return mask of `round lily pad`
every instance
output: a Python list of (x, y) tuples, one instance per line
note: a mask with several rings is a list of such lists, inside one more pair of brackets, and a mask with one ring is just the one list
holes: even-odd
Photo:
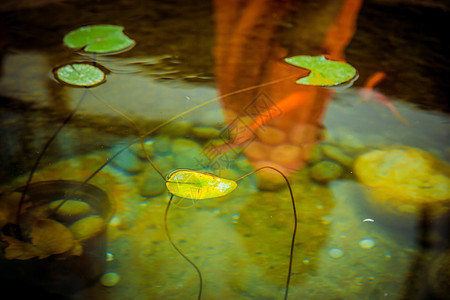
[(77, 87), (93, 87), (102, 84), (105, 80), (105, 71), (98, 67), (90, 63), (84, 62), (77, 62), (63, 65), (56, 67), (53, 71), (54, 77), (61, 83)]
[(348, 63), (344, 62), (328, 60), (325, 56), (296, 56), (284, 59), (286, 62), (295, 66), (303, 68), (311, 71), (309, 75), (296, 81), (295, 83), (307, 85), (328, 87), (335, 86), (352, 82), (358, 77), (358, 73), (356, 69)]
[(64, 44), (71, 48), (84, 48), (84, 51), (88, 52), (106, 54), (113, 54), (130, 50), (135, 45), (135, 41), (126, 36), (123, 32), (124, 27), (115, 25), (92, 25), (81, 27), (68, 33), (63, 40)]

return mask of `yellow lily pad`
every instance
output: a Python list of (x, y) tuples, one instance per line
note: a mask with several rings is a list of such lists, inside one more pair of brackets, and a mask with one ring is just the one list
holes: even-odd
[(198, 200), (205, 199), (215, 198), (227, 195), (237, 188), (237, 184), (235, 181), (218, 177), (214, 175), (206, 173), (189, 170), (176, 170), (168, 175), (166, 186), (170, 193), (178, 197)]

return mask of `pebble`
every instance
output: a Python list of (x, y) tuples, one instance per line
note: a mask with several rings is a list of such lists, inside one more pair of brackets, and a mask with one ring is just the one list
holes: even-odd
[(369, 249), (375, 246), (375, 241), (373, 239), (369, 238), (366, 238), (359, 241), (359, 246), (364, 249)]
[(142, 196), (147, 197), (153, 197), (162, 194), (166, 189), (165, 182), (158, 173), (154, 172), (150, 172), (139, 184), (138, 186), (139, 192)]
[(344, 251), (339, 248), (331, 248), (328, 253), (332, 258), (339, 258), (343, 256), (344, 255)]
[[(144, 151), (143, 152), (142, 146), (140, 142), (139, 142), (130, 146), (130, 150), (134, 152), (133, 153), (141, 159), (146, 160), (147, 158)], [(153, 139), (149, 139), (145, 141), (144, 142), (144, 146), (148, 155), (151, 157), (152, 156), (154, 151), (153, 146)]]
[(181, 121), (177, 121), (170, 123), (158, 130), (158, 133), (165, 134), (166, 134), (172, 137), (178, 137), (187, 136), (193, 126), (192, 122), (182, 120)]
[[(132, 173), (138, 173), (143, 170), (144, 165), (141, 161), (134, 153), (134, 152), (129, 149), (127, 149), (121, 153), (113, 160), (112, 159), (112, 164), (116, 167), (127, 172)], [(111, 153), (115, 154), (118, 150), (122, 148), (123, 147), (114, 147), (113, 151)]]
[(334, 162), (328, 161), (322, 161), (318, 163), (313, 165), (310, 169), (310, 175), (313, 180), (320, 183), (327, 183), (333, 180), (340, 178), (343, 174), (344, 171), (342, 167), (338, 164)]
[(92, 215), (87, 217), (86, 217), (75, 222), (71, 224), (69, 228), (73, 234), (74, 239), (81, 241), (89, 239), (93, 237), (102, 231), (105, 227), (105, 221), (100, 216), (96, 215)]
[(323, 144), (321, 147), (322, 152), (325, 156), (334, 161), (349, 169), (351, 169), (353, 165), (353, 159), (347, 154), (344, 151), (337, 147), (331, 145)]
[(117, 284), (120, 280), (120, 277), (118, 273), (114, 272), (106, 272), (108, 273), (104, 273), (101, 278), (100, 281), (103, 286), (111, 287), (117, 285)]
[(117, 216), (115, 216), (111, 218), (109, 224), (109, 225), (113, 226), (117, 226), (121, 224), (121, 218)]
[(153, 148), (156, 153), (160, 154), (164, 154), (170, 151), (171, 145), (171, 141), (169, 137), (165, 135), (159, 135), (155, 137), (153, 143)]
[(192, 134), (196, 137), (200, 139), (208, 139), (206, 140), (217, 138), (219, 137), (220, 133), (219, 129), (213, 127), (205, 126), (200, 126), (192, 128)]
[[(91, 210), (91, 208), (89, 204), (83, 201), (77, 200), (66, 200), (63, 205), (59, 207), (57, 211), (54, 213), (56, 218), (59, 220), (68, 221), (74, 221), (88, 215)], [(64, 200), (60, 200), (56, 200), (51, 202), (48, 206), (53, 210)]]

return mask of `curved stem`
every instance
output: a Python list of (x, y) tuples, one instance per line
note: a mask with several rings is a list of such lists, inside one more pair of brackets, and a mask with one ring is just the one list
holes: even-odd
[(214, 98), (198, 105), (192, 108), (177, 115), (162, 123), (140, 137), (133, 140), (126, 145), (120, 150), (116, 153), (104, 163), (83, 182), (86, 183), (90, 180), (97, 174), (121, 153), (131, 146), (133, 144), (137, 142), (141, 139), (146, 137), (160, 129), (175, 120), (180, 118), (189, 113), (197, 109), (219, 100), (224, 99), (233, 95), (254, 89), (263, 87), (271, 85), (297, 76), (299, 75), (292, 75), (287, 77), (260, 84), (258, 85), (242, 89)]
[(199, 285), (198, 300), (201, 300), (203, 282), (201, 273), (199, 269), (188, 257), (184, 255), (181, 251), (175, 244), (171, 237), (171, 236), (169, 232), (167, 219), (170, 206), (174, 195), (172, 193), (171, 195), (165, 211), (164, 218), (165, 231), (170, 243), (181, 256), (190, 264), (191, 264), (196, 271), (198, 275), (199, 279)]
[(271, 169), (277, 172), (283, 177), (287, 184), (291, 197), (292, 204), (294, 217), (294, 225), (291, 243), (290, 250), (288, 273), (286, 282), (284, 299), (286, 300), (288, 297), (290, 280), (291, 276), (293, 260), (295, 241), (297, 230), (297, 220), (298, 222), (297, 216), (296, 207), (292, 189), (287, 177), (279, 170), (273, 167), (269, 166), (263, 166), (235, 180), (235, 182), (236, 182), (246, 177), (263, 169)]
[(71, 119), (78, 109), (79, 108), (87, 93), (88, 89), (85, 90), (82, 96), (74, 109), (66, 118), (58, 129), (54, 133), (46, 143), (43, 148), (35, 162), (30, 173), (28, 177), (23, 191), (19, 202), (18, 209), (16, 213), (16, 224), (20, 225), (20, 215), (24, 200), (28, 190), (28, 188), (32, 180), (34, 174), (43, 156), (51, 144), (59, 133)]
[[(103, 100), (95, 95), (95, 94), (91, 93), (97, 100), (101, 102), (106, 106), (120, 115), (133, 125), (137, 132), (138, 138), (140, 142), (142, 149), (143, 150), (148, 161), (155, 170), (162, 178), (165, 181), (167, 181), (165, 177), (162, 173), (153, 162), (150, 157), (145, 147), (142, 135), (141, 136), (140, 130), (136, 123), (129, 117), (117, 109), (113, 106)], [(118, 155), (118, 154), (114, 156), (114, 157)], [(119, 151), (122, 152), (123, 150)]]

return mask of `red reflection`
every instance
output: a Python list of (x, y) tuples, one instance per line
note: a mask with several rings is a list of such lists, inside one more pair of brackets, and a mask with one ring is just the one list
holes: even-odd
[[(298, 85), (294, 81), (300, 77), (306, 76), (308, 72), (284, 63), (283, 58), (296, 55), (327, 55), (329, 59), (344, 60), (344, 50), (354, 34), (356, 19), (362, 0), (328, 1), (317, 1), (316, 9), (302, 10), (303, 1), (239, 0), (222, 1), (215, 0), (216, 36), (215, 54), (217, 86), (222, 95), (238, 90), (279, 79), (288, 78), (277, 83), (231, 96), (222, 100), (225, 116), (231, 130), (236, 136), (224, 146), (222, 150), (231, 149), (238, 146), (242, 147), (245, 155), (254, 162), (255, 167), (266, 165), (274, 166), (285, 172), (293, 171), (302, 167), (310, 152), (311, 146), (320, 141), (322, 125), (328, 103), (333, 95), (333, 90), (324, 88)], [(317, 31), (314, 23), (304, 29), (299, 28), (294, 32), (301, 33), (295, 38), (302, 39), (302, 35), (320, 37), (319, 45), (310, 45), (309, 52), (290, 53), (278, 40), (282, 23), (294, 13), (299, 17), (303, 17), (319, 24), (330, 24), (327, 30), (317, 26)], [(327, 9), (320, 8), (320, 18), (313, 16), (322, 2)]]

